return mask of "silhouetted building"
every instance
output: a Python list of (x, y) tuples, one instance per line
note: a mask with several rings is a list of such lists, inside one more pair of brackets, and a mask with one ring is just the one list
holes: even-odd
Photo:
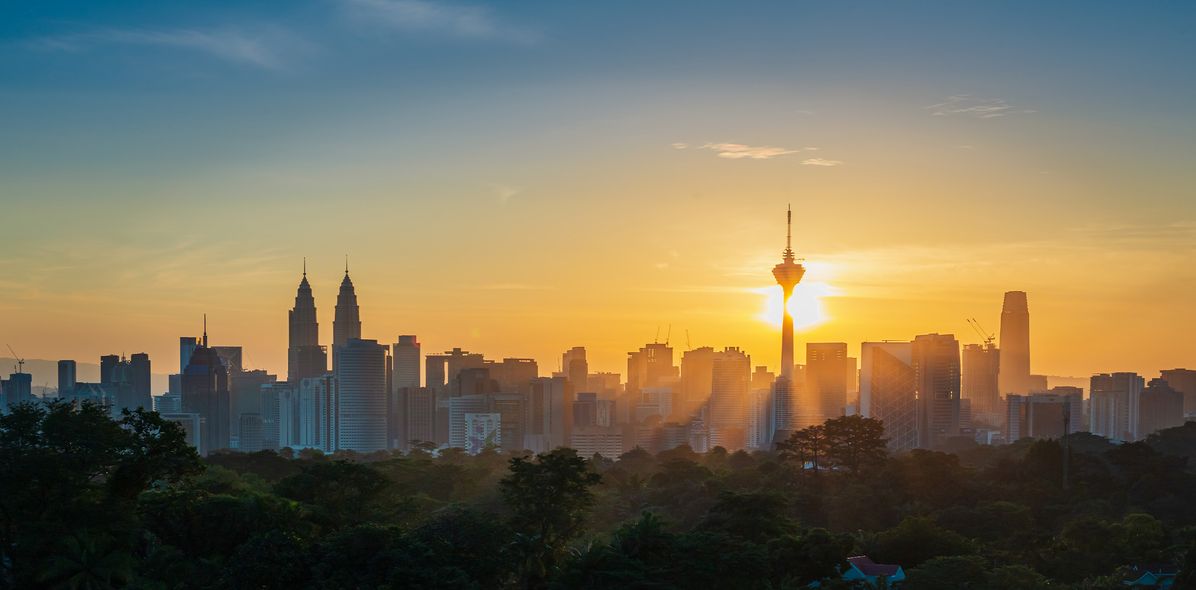
[(999, 380), (1000, 394), (1005, 395), (1012, 393), (1025, 395), (1033, 391), (1030, 381), (1031, 370), (1030, 353), (1030, 322), (1026, 292), (1021, 291), (1005, 292), (1002, 310), (1000, 330)]
[(1013, 394), (1006, 396), (1005, 438), (1009, 442), (1014, 442), (1022, 438), (1057, 439), (1064, 435), (1084, 431), (1082, 416), (1082, 389), (1076, 387), (1060, 386), (1048, 392), (1023, 395)]
[(1117, 373), (1093, 375), (1090, 380), (1090, 400), (1089, 404), (1090, 432), (1117, 441), (1133, 442), (1137, 440), (1139, 397), (1144, 386), (1144, 379), (1135, 373), (1121, 372)]
[(263, 426), (263, 420), (261, 414), (251, 413), (241, 414), (239, 422), (239, 430), (241, 433), (239, 451), (250, 453), (261, 451), (264, 447)]
[(398, 448), (406, 452), (412, 448), (413, 443), (434, 443), (436, 439), (436, 427), (437, 403), (435, 390), (424, 387), (404, 387), (399, 390), (400, 413), (398, 418), (400, 426), (395, 434)]
[(393, 364), (393, 373), (392, 384), (395, 389), (408, 388), (416, 388), (421, 386), (421, 349), (419, 341), (415, 335), (400, 335), (397, 342), (392, 346)]
[(101, 356), (101, 378), (100, 385), (107, 391), (107, 396), (114, 401), (112, 411), (116, 413), (123, 409), (134, 409), (139, 408), (152, 409), (151, 384), (151, 367), (148, 355), (144, 353), (138, 353), (127, 359), (114, 355)]
[(1182, 369), (1178, 369), (1165, 370), (1161, 371), (1161, 377), (1174, 389), (1183, 394), (1184, 402), (1184, 415), (1191, 415), (1196, 414), (1196, 370)]
[(240, 449), (240, 431), (241, 415), (247, 413), (258, 414), (263, 418), (268, 418), (268, 414), (262, 410), (263, 402), (262, 398), (263, 386), (277, 382), (277, 376), (269, 374), (266, 370), (229, 371), (230, 407), (230, 437), (237, 442), (237, 448)]
[(3, 398), (3, 409), (7, 411), (18, 404), (34, 402), (34, 398), (32, 394), (32, 375), (28, 373), (18, 372), (11, 373), (8, 380), (0, 381), (0, 394)]
[(587, 387), (588, 371), (588, 364), (585, 347), (580, 346), (576, 346), (563, 353), (561, 369), (574, 388), (576, 392), (588, 391)]
[(289, 333), (288, 364), (287, 381), (294, 385), (298, 384), (302, 379), (321, 376), (327, 372), (327, 350), (319, 344), (319, 329), (313, 293), (306, 275), (306, 265), (304, 265), (304, 272), (296, 294), (294, 306), (288, 313)]
[(912, 346), (912, 357), (917, 395), (919, 446), (923, 448), (936, 448), (948, 439), (960, 435), (960, 409), (959, 398), (961, 381), (959, 344), (953, 335), (928, 334), (916, 336)]
[[(501, 362), (484, 361), (482, 366), (489, 370), (490, 377), (497, 385), (498, 391), (505, 393), (515, 393), (526, 395), (530, 390), (532, 380), (538, 377), (538, 364), (534, 359), (526, 358), (504, 358)], [(584, 381), (580, 386), (585, 386)]]
[(435, 390), (441, 395), (461, 395), (456, 391), (449, 391), (450, 385), (457, 384), (457, 376), (460, 371), (467, 368), (482, 368), (485, 362), (482, 354), (465, 351), (460, 348), (455, 348), (442, 354), (436, 355), (425, 355), (425, 376), (426, 386)]
[(728, 347), (714, 355), (712, 365), (712, 385), (710, 398), (708, 403), (705, 422), (708, 427), (708, 445), (712, 448), (719, 445), (730, 452), (741, 450), (747, 446), (747, 416), (751, 377), (751, 358), (736, 347)]
[(197, 338), (188, 336), (180, 337), (180, 344), (179, 348), (180, 356), (179, 373), (181, 374), (189, 363), (193, 353), (198, 344)]
[(182, 401), (183, 413), (196, 414), (199, 418), (199, 453), (205, 456), (216, 450), (229, 448), (230, 444), (229, 422), (230, 414), (229, 372), (217, 351), (208, 347), (206, 328), (202, 341), (193, 351), (190, 361), (182, 373)]
[(469, 416), (487, 411), (487, 400), (485, 394), (467, 394), (449, 398), (449, 447), (464, 449), (469, 448), (471, 434), (469, 420)]
[(984, 424), (995, 425), (999, 423), (1001, 410), (1001, 396), (999, 388), (1000, 351), (989, 341), (983, 345), (975, 344), (964, 345), (962, 353), (962, 379), (961, 398), (970, 400), (972, 415)]
[(537, 452), (543, 452), (568, 445), (571, 438), (572, 392), (567, 380), (563, 377), (539, 377), (533, 380), (527, 407), (528, 415), (525, 448)]
[(848, 361), (846, 343), (807, 343), (807, 358), (805, 368), (805, 390), (799, 398), (798, 421), (797, 428), (803, 428), (824, 423), (828, 419), (842, 416), (847, 399), (848, 377), (852, 369)]
[(73, 360), (59, 360), (57, 366), (58, 380), (57, 385), (59, 398), (68, 398), (73, 397), (77, 381), (77, 363)]
[(1139, 401), (1137, 438), (1141, 440), (1160, 430), (1182, 426), (1184, 422), (1184, 395), (1171, 386), (1168, 382), (1162, 379), (1152, 379), (1147, 386), (1140, 392)]
[(338, 414), (337, 393), (338, 389), (336, 379), (331, 373), (322, 376), (303, 379), (299, 386), (299, 407), (295, 414), (298, 423), (295, 427), (299, 447), (318, 449), (330, 453), (335, 451), (338, 438)]
[(338, 348), (345, 346), (352, 340), (361, 338), (361, 327), (360, 312), (354, 286), (349, 276), (348, 267), (346, 262), (345, 274), (340, 286), (335, 308), (333, 348), (333, 369), (335, 373), (337, 365)]
[(160, 417), (164, 420), (178, 424), (183, 430), (185, 438), (185, 442), (198, 450), (203, 447), (202, 432), (202, 427), (203, 423), (199, 414), (195, 413), (172, 412), (174, 413), (160, 413)]
[[(259, 412), (238, 413), (238, 422), (242, 424), (244, 416), (251, 414), (258, 416), (261, 424), (261, 441), (259, 445), (262, 449), (276, 450), (282, 448), (296, 448), (294, 433), (294, 405), (296, 389), (289, 383), (270, 382), (261, 384), (256, 398), (258, 404)], [(243, 451), (248, 450), (243, 441), (239, 448)], [(254, 444), (250, 441), (250, 448)]]
[(211, 348), (219, 355), (227, 370), (232, 374), (238, 373), (244, 370), (243, 359), (243, 347), (239, 346), (212, 346)]
[(773, 387), (776, 378), (774, 373), (768, 371), (767, 366), (757, 366), (751, 376), (750, 390), (748, 403), (747, 430), (747, 446), (752, 449), (769, 449), (769, 440), (772, 432), (771, 423)]
[(671, 404), (671, 411), (666, 415), (662, 415), (662, 419), (673, 421), (684, 422), (699, 414), (710, 400), (713, 384), (713, 370), (715, 349), (707, 346), (689, 350), (683, 353), (681, 359), (679, 388), (677, 398)]
[(860, 398), (860, 414), (865, 417), (882, 420), (889, 448), (895, 452), (909, 451), (919, 446), (918, 412), (916, 376), (913, 361), (913, 344), (909, 342), (863, 342), (861, 348)]
[(376, 341), (351, 338), (347, 343), (334, 349), (336, 385), (337, 421), (337, 450), (350, 450), (362, 453), (368, 453), (388, 449), (387, 406), (388, 402), (387, 379), (387, 349)]

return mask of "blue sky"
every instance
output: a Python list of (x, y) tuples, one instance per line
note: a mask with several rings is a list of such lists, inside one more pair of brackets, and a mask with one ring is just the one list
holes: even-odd
[[(1196, 284), (1196, 273), (1172, 268), (1196, 249), (1192, 164), (1196, 150), (1196, 4), (1175, 2), (435, 2), (428, 0), (297, 0), (284, 2), (19, 2), (0, 8), (0, 180), (6, 247), (0, 257), (0, 325), (52, 358), (54, 345), (82, 331), (98, 334), (71, 354), (99, 355), (118, 322), (71, 310), (91, 307), (136, 323), (122, 346), (164, 348), (200, 309), (224, 309), (245, 332), (228, 336), (259, 347), (263, 366), (282, 364), (278, 315), (292, 293), (296, 260), (305, 255), (330, 276), (346, 250), (353, 255), (381, 339), (412, 331), (439, 335), (432, 347), (465, 344), (504, 354), (551, 357), (554, 349), (588, 342), (612, 370), (636, 340), (604, 326), (648, 333), (669, 314), (720, 344), (765, 345), (775, 334), (739, 320), (756, 312), (753, 288), (764, 286), (776, 245), (773, 211), (792, 201), (799, 213), (801, 250), (836, 264), (830, 321), (808, 337), (835, 340), (906, 337), (923, 330), (968, 330), (955, 316), (988, 314), (1004, 288), (1038, 288), (1044, 305), (1065, 309), (1089, 271), (1109, 265), (1105, 243), (1136, 264), (1121, 281), (1097, 282), (1090, 315), (1124, 307), (1131, 284), (1160, 291), (1156, 316), (1126, 317), (1125, 324), (1146, 325), (1166, 317), (1196, 320), (1169, 291)], [(1119, 354), (1113, 347), (1067, 353), (1074, 336), (1100, 332), (1098, 323), (1074, 318), (1043, 329), (1044, 349), (1060, 351), (1048, 368), (1081, 373)], [(937, 307), (945, 300), (960, 308), (938, 326), (924, 317), (901, 324), (867, 309)], [(575, 291), (597, 320), (560, 335), (561, 290)], [(679, 287), (721, 300), (670, 301), (628, 290), (630, 284), (657, 294)], [(967, 288), (924, 289), (957, 278), (960, 261), (941, 261), (944, 251), (968, 260)], [(473, 316), (449, 303), (487, 301)], [(629, 298), (639, 303), (626, 311), (605, 306)], [(530, 320), (545, 328), (512, 339)], [(331, 311), (331, 296), (316, 294), (323, 313)], [(480, 276), (463, 279), (462, 260)], [(1023, 260), (987, 259), (1013, 252)]]

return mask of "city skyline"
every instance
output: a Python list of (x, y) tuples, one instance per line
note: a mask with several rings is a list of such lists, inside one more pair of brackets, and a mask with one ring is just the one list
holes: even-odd
[(9, 114), (0, 160), (6, 247), (0, 251), (0, 335), (25, 358), (94, 358), (121, 349), (168, 355), (177, 334), (197, 333), (197, 317), (208, 311), (223, 341), (244, 345), (249, 363), (282, 375), (287, 363), (285, 317), (304, 256), (326, 333), (343, 256), (350, 254), (367, 336), (387, 343), (399, 334), (420, 334), (428, 351), (459, 346), (549, 362), (563, 347), (586, 343), (595, 367), (614, 371), (626, 354), (672, 324), (675, 343), (688, 331), (693, 345), (738, 346), (775, 368), (777, 326), (759, 317), (777, 305), (779, 288), (758, 270), (776, 264), (776, 209), (795, 206), (794, 248), (810, 261), (797, 296), (819, 323), (798, 328), (798, 359), (804, 341), (861, 343), (939, 331), (974, 343), (966, 317), (997, 331), (1001, 293), (1020, 289), (1035, 298), (1034, 372), (1078, 376), (1111, 369), (1141, 372), (1191, 364), (1196, 316), (1186, 294), (1196, 283), (1196, 211), (1187, 156), (1196, 146), (1190, 108), (1196, 85), (1186, 61), (1196, 48), (1187, 31), (1196, 11), (1115, 3), (965, 7), (942, 1), (911, 6), (791, 5), (732, 10), (716, 5), (572, 9), (536, 2), (508, 5), (410, 0), (331, 0), (287, 5), (212, 3), (202, 7), (111, 2), (79, 12), (70, 2), (13, 14), (0, 29), (0, 107)]

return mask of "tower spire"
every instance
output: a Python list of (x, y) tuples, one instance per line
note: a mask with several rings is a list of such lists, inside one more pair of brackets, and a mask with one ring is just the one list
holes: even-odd
[(349, 258), (347, 253), (345, 256), (345, 273), (347, 277), (349, 273), (349, 265), (348, 260)]
[(206, 313), (203, 313), (203, 334), (202, 339), (203, 347), (208, 348), (208, 338), (206, 326)]
[(791, 205), (787, 207), (787, 229), (786, 248), (783, 253), (783, 257), (786, 262), (793, 262), (795, 259), (795, 255), (791, 247), (792, 210)]
[(303, 277), (306, 278), (306, 257), (303, 257)]

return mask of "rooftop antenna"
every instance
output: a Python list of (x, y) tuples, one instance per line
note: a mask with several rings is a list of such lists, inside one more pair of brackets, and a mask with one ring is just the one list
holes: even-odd
[(345, 271), (346, 277), (349, 273), (349, 258), (347, 253), (345, 256)]
[(306, 278), (306, 257), (303, 257), (303, 277)]
[(659, 326), (658, 324), (656, 332), (656, 337), (655, 335), (653, 344), (658, 344), (659, 342)]
[(203, 315), (203, 335), (202, 337), (203, 347), (206, 348), (208, 347), (208, 338), (206, 326), (206, 312)]
[(795, 258), (795, 255), (791, 247), (791, 240), (792, 212), (791, 205), (787, 205), (787, 231), (786, 248), (783, 253), (783, 257), (786, 262), (793, 262)]
[(668, 325), (668, 330), (666, 334), (666, 338), (665, 345), (667, 346), (670, 340), (671, 336), (671, 324)]

